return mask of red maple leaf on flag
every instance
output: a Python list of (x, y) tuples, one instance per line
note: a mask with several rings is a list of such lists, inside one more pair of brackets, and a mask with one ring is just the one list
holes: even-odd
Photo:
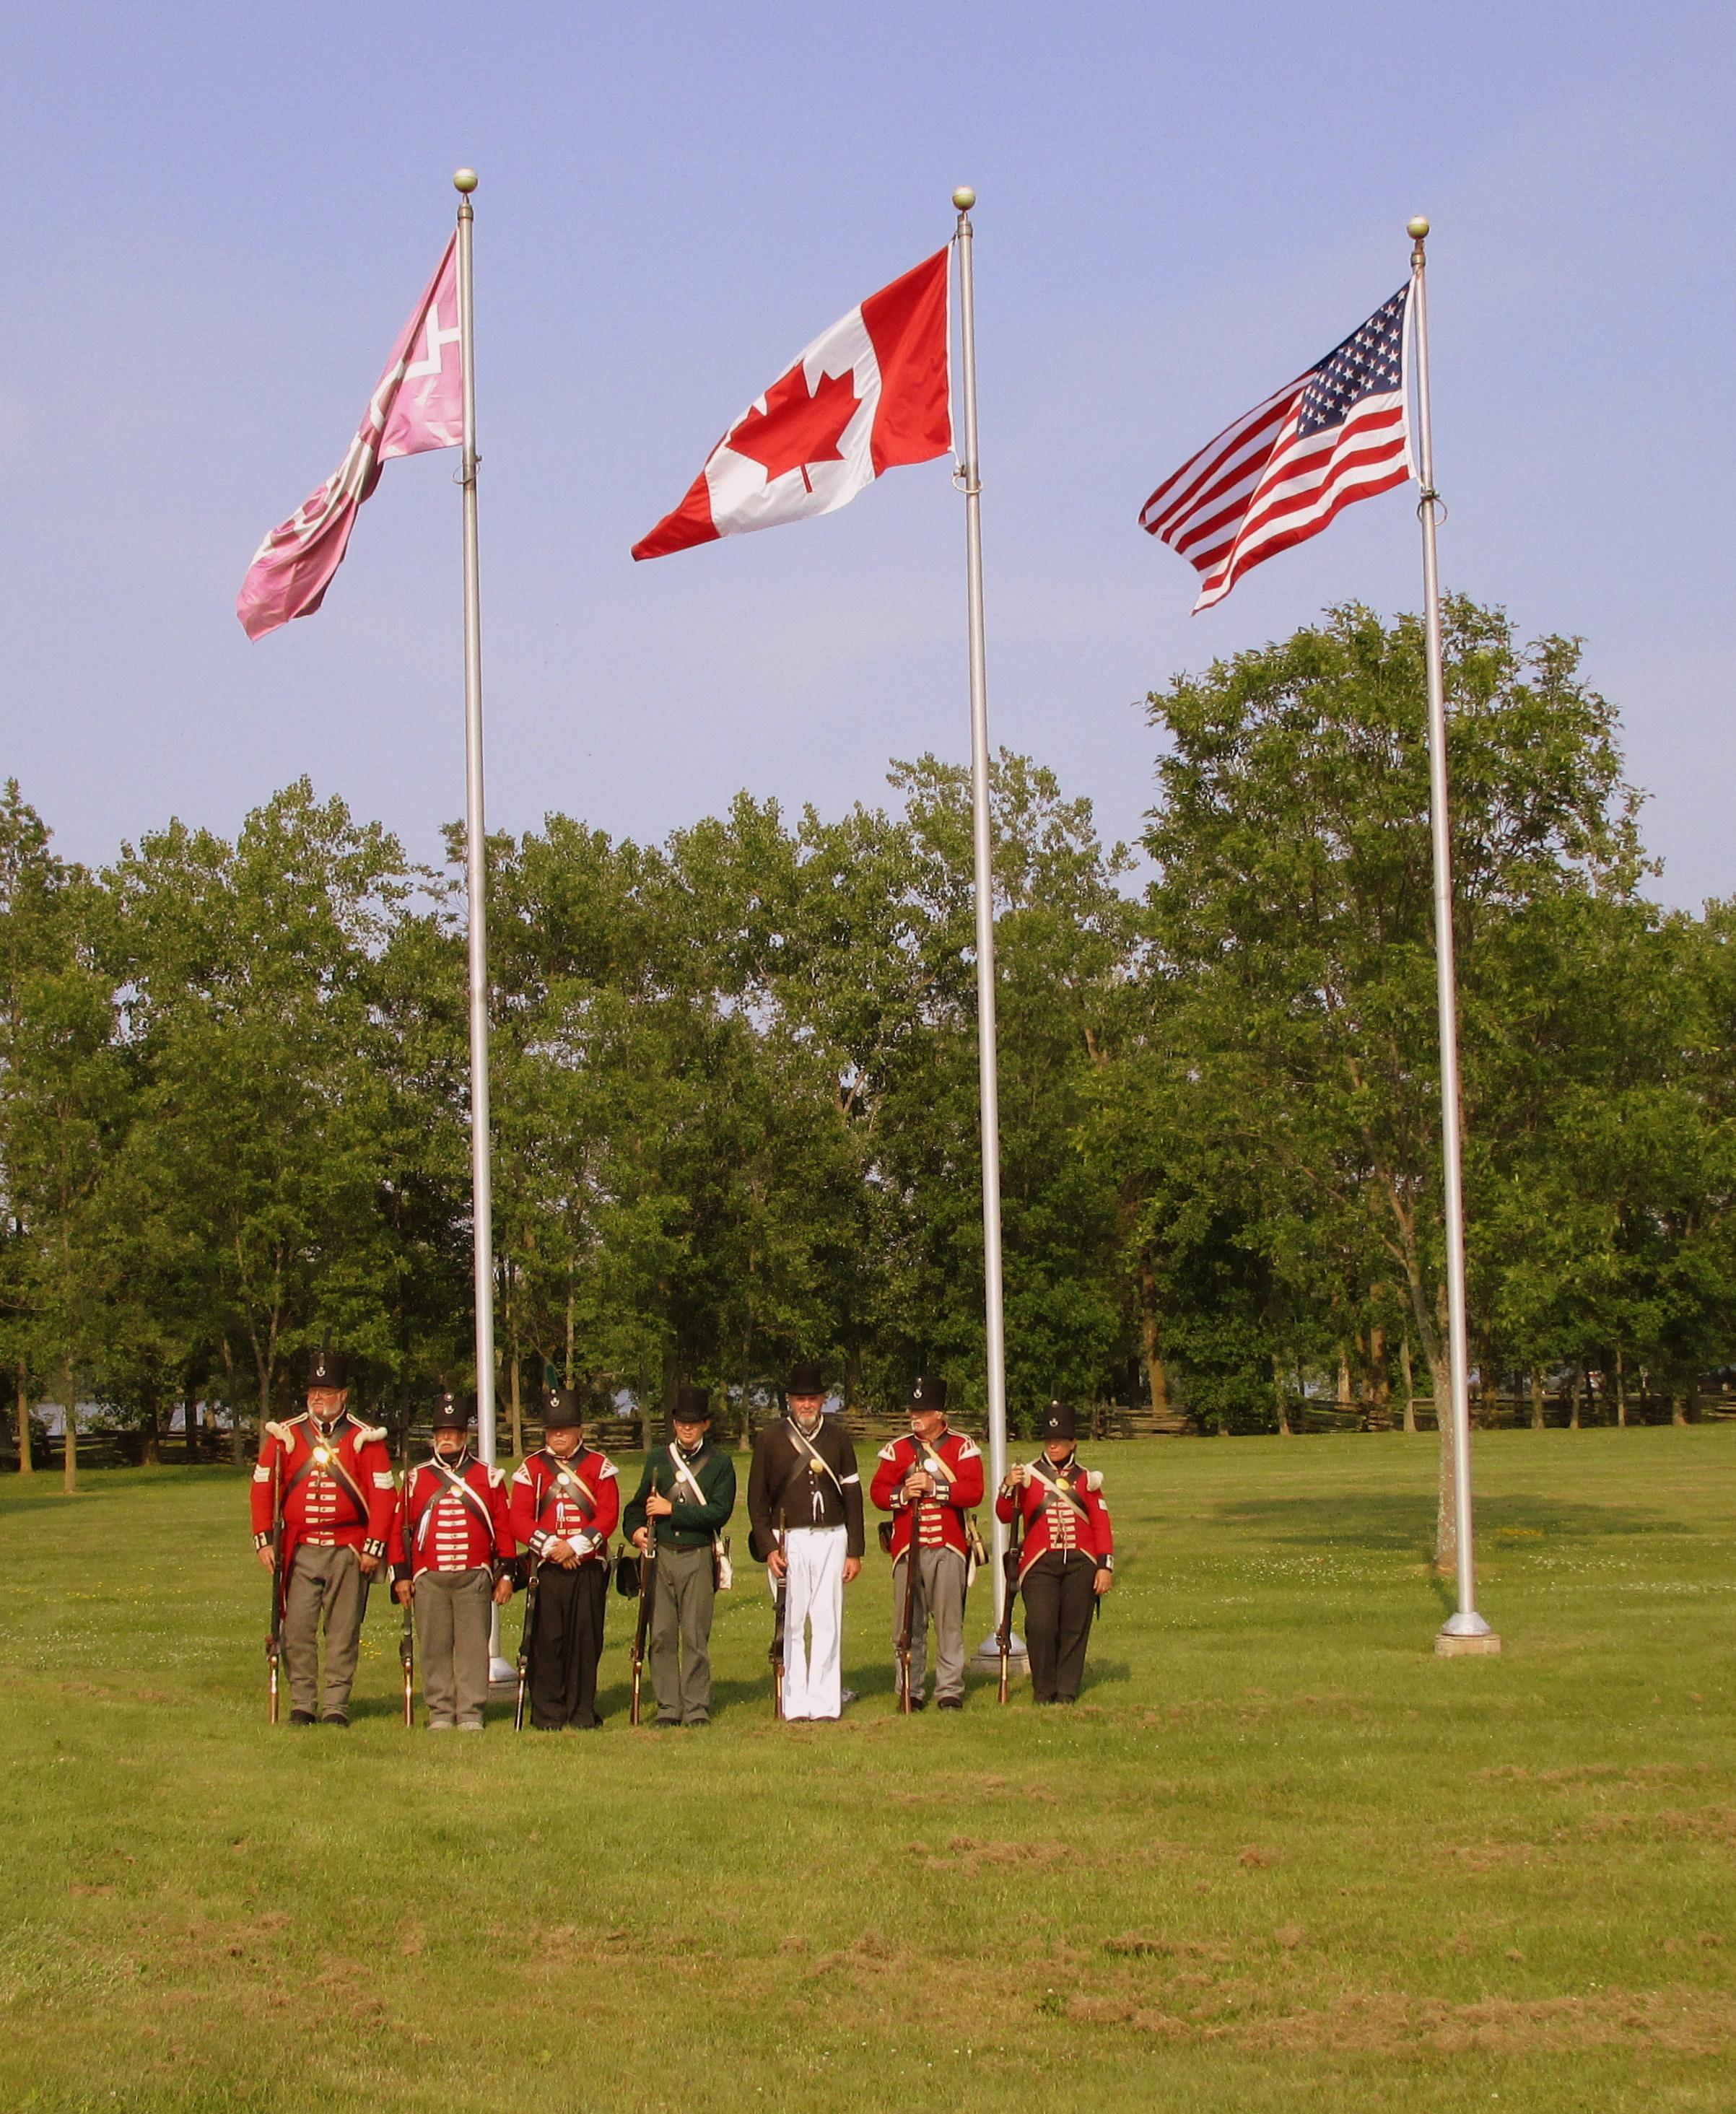
[(837, 443), (859, 407), (852, 371), (836, 377), (822, 373), (812, 395), (808, 392), (803, 364), (799, 362), (766, 394), (766, 410), (750, 410), (726, 438), (732, 451), (761, 464), (770, 483), (794, 469), (800, 469), (807, 491), (813, 490), (808, 464), (845, 460)]

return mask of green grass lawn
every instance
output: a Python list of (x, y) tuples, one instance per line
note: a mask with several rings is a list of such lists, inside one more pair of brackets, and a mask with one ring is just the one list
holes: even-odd
[(262, 1645), (268, 1585), (251, 1555), (240, 1475), (175, 1467), (94, 1475), (70, 1502), (48, 1476), (0, 1485), (0, 2108), (286, 2110), (873, 2108), (1308, 2109), (1726, 2109), (1736, 2105), (1736, 1738), (1732, 1736), (1735, 1428), (1481, 1435), (1482, 1601), (1507, 1644), (1499, 1659), (1436, 1660), (1430, 1647), (1447, 1603), (1427, 1572), (1434, 1442), (1400, 1437), (1136, 1443), (1099, 1449), (1124, 1555), (1075, 1710), (1041, 1713), (976, 1688), (961, 1716), (896, 1717), (886, 1644), (890, 1576), (877, 1549), (850, 1596), (846, 1673), (864, 1696), (838, 1726), (781, 1727), (768, 1714), (767, 1599), (755, 1566), (719, 1606), (717, 1720), (708, 1732), (632, 1732), (625, 1723), (627, 1606), (611, 1600), (599, 1736), (433, 1738), (400, 1725), (396, 1611), (375, 1596), (350, 1732), (267, 1728)]

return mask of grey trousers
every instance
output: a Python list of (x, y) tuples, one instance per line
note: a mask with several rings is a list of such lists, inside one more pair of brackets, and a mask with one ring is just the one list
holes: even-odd
[[(936, 1699), (962, 1697), (964, 1689), (965, 1651), (964, 1646), (965, 1563), (961, 1554), (948, 1548), (919, 1552), (911, 1636), (911, 1691), (914, 1698), (922, 1695), (927, 1664), (926, 1634), (931, 1616), (936, 1629)], [(907, 1556), (900, 1557), (893, 1567), (892, 1636), (895, 1676), (898, 1641), (902, 1628)]]
[(430, 1727), (483, 1724), (488, 1687), (492, 1576), (488, 1567), (460, 1572), (423, 1571), (415, 1581), (414, 1604), (422, 1688)]
[[(285, 1599), (284, 1651), (288, 1667), (292, 1710), (346, 1717), (358, 1662), (361, 1629), (366, 1610), (369, 1583), (361, 1576), (358, 1552), (352, 1548), (304, 1544), (295, 1551)], [(325, 1630), (324, 1700), (318, 1704), (318, 1631), (323, 1615)]]
[(713, 1552), (710, 1544), (695, 1549), (662, 1548), (657, 1553), (650, 1641), (651, 1670), (660, 1723), (698, 1723), (708, 1721), (711, 1691), (711, 1667), (708, 1648), (714, 1609), (715, 1580)]

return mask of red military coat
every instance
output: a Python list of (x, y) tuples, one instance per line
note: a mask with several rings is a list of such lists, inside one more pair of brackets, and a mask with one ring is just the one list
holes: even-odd
[(869, 1493), (877, 1508), (893, 1513), (891, 1553), (895, 1561), (909, 1549), (914, 1508), (905, 1501), (902, 1486), (912, 1471), (920, 1468), (936, 1476), (937, 1496), (921, 1501), (919, 1529), (921, 1548), (950, 1548), (962, 1557), (967, 1553), (966, 1514), (982, 1503), (985, 1489), (984, 1465), (979, 1448), (969, 1437), (946, 1430), (931, 1449), (941, 1465), (938, 1469), (928, 1448), (909, 1434), (881, 1448)]
[[(997, 1518), (1010, 1525), (1016, 1514), (1022, 1517), (1024, 1538), (1019, 1557), (1019, 1577), (1041, 1557), (1051, 1552), (1091, 1558), (1100, 1569), (1113, 1570), (1113, 1537), (1109, 1511), (1101, 1495), (1101, 1476), (1082, 1469), (1075, 1457), (1060, 1469), (1044, 1457), (1031, 1464), (1032, 1480), (1021, 1488), (1001, 1492), (995, 1504)], [(1044, 1476), (1058, 1489), (1048, 1489), (1037, 1478)], [(1070, 1492), (1074, 1502), (1058, 1494), (1059, 1489)]]
[(544, 1449), (529, 1456), (512, 1476), (510, 1490), (510, 1523), (517, 1544), (540, 1558), (550, 1539), (570, 1540), (582, 1562), (598, 1562), (620, 1520), (620, 1495), (616, 1467), (602, 1453), (582, 1447), (565, 1463)]
[(424, 1571), (461, 1572), (511, 1563), (515, 1553), (504, 1476), (466, 1453), (451, 1471), (433, 1460), (421, 1464), (407, 1475), (392, 1521), (388, 1553), (396, 1577), (413, 1578)]
[(397, 1498), (384, 1428), (370, 1427), (346, 1412), (326, 1426), (317, 1425), (309, 1412), (283, 1422), (268, 1421), (251, 1484), (251, 1518), (256, 1549), (267, 1546), (272, 1535), (274, 1481), (279, 1491), (284, 1524), (284, 1565), (286, 1575), (297, 1549), (305, 1544), (350, 1547), (383, 1558)]

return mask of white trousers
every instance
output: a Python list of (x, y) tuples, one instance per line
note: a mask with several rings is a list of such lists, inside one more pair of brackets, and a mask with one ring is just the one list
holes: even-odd
[(841, 1618), (846, 1529), (841, 1526), (792, 1529), (786, 1533), (787, 1576), (784, 1642), (783, 1715), (786, 1720), (840, 1718), (841, 1712)]

